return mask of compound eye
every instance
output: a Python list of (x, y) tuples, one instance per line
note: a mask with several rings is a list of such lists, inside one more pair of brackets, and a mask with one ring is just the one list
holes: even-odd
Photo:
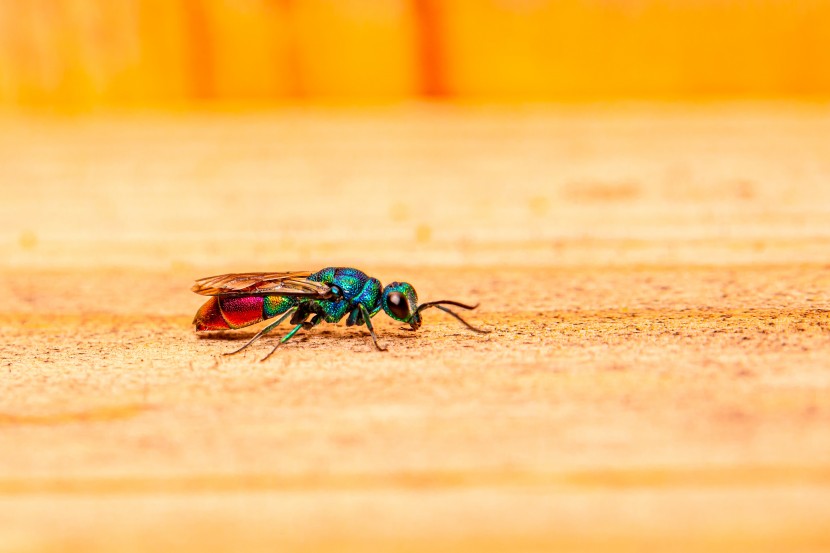
[(388, 294), (387, 303), (390, 312), (397, 318), (405, 322), (409, 317), (409, 306), (405, 296), (399, 292), (395, 291)]

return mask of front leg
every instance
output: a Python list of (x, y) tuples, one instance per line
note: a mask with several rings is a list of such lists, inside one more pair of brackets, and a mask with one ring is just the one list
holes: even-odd
[(376, 347), (379, 351), (386, 351), (387, 348), (381, 347), (378, 343), (377, 337), (373, 328), (371, 321), (371, 316), (367, 308), (360, 302), (359, 308), (364, 321), (367, 327), (370, 332), (371, 336)]

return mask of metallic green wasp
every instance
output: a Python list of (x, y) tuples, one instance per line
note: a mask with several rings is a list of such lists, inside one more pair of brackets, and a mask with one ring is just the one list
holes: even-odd
[(450, 305), (470, 310), (478, 307), (448, 300), (434, 301), (418, 305), (417, 293), (410, 284), (405, 282), (394, 282), (381, 289), (380, 281), (354, 268), (331, 267), (315, 272), (291, 272), (227, 274), (199, 279), (192, 289), (195, 293), (211, 297), (197, 312), (193, 322), (197, 331), (237, 329), (279, 316), (277, 320), (265, 327), (240, 348), (225, 355), (238, 353), (275, 328), (289, 317), (294, 328), (284, 335), (263, 361), (272, 355), (280, 345), (288, 341), (302, 329), (309, 330), (322, 322), (335, 323), (347, 316), (346, 326), (366, 324), (377, 349), (384, 350), (378, 343), (371, 320), (381, 309), (391, 318), (409, 325), (414, 332), (422, 325), (421, 312), (434, 307), (451, 315), (475, 332), (484, 333), (488, 332), (472, 326), (446, 306)]

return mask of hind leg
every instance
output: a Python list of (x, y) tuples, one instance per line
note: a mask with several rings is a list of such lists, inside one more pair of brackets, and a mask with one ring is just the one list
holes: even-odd
[(287, 311), (274, 322), (270, 324), (261, 330), (255, 335), (245, 344), (236, 350), (222, 355), (228, 356), (236, 354), (244, 350), (260, 338), (275, 328), (291, 315), (298, 308), (294, 307)]

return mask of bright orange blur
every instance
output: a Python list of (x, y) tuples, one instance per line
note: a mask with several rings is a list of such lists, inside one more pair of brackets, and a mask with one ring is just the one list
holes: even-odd
[(176, 105), (205, 100), (236, 102), (308, 99), (368, 100), (436, 96), (457, 99), (518, 100), (563, 100), (637, 98), (682, 98), (830, 97), (830, 2), (823, 0), (300, 0), (28, 0), (0, 2), (0, 105), (73, 107), (103, 105)]

